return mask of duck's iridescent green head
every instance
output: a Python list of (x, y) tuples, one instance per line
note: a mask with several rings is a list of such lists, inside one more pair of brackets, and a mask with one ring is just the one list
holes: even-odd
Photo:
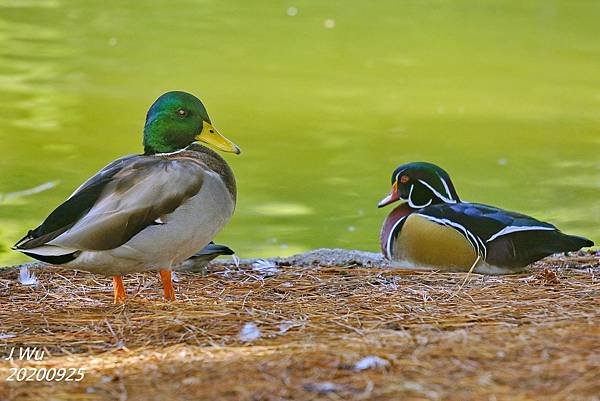
[(379, 202), (378, 207), (382, 207), (399, 200), (407, 201), (409, 206), (414, 209), (419, 209), (437, 203), (456, 203), (460, 201), (452, 182), (447, 172), (435, 164), (424, 162), (412, 162), (400, 166), (394, 170), (391, 177), (392, 187), (390, 194)]
[(160, 96), (153, 104), (148, 111), (144, 131), (144, 148), (145, 154), (168, 153), (180, 150), (197, 141), (201, 141), (210, 144), (223, 151), (239, 154), (241, 150), (235, 144), (220, 134), (213, 126), (204, 105), (198, 98), (188, 93), (179, 91), (171, 91)]

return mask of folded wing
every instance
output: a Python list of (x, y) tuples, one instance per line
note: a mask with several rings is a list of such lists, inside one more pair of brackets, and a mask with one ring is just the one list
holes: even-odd
[(206, 166), (199, 160), (186, 157), (163, 157), (138, 155), (122, 158), (110, 164), (85, 183), (66, 201), (51, 213), (43, 223), (17, 243), (16, 248), (34, 257), (37, 248), (42, 253), (58, 253), (51, 247), (60, 248), (66, 251), (81, 250), (106, 250), (118, 247), (149, 226), (160, 223), (160, 218), (171, 213), (187, 200), (199, 192), (202, 186)]
[(529, 216), (485, 205), (472, 203), (460, 203), (456, 204), (443, 204), (431, 206), (418, 212), (438, 223), (453, 227), (467, 237), (488, 263), (496, 266), (520, 267), (525, 266), (544, 257), (559, 252), (574, 251), (583, 247), (592, 246), (592, 242), (584, 238), (565, 234), (552, 225)]

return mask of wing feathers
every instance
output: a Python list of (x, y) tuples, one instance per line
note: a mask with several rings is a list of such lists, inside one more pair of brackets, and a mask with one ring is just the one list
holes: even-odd
[[(484, 251), (483, 256), (485, 261), (493, 265), (509, 267), (522, 267), (551, 254), (559, 252), (577, 250), (585, 246), (590, 246), (591, 242), (585, 238), (570, 236), (562, 233), (553, 225), (522, 214), (504, 210), (486, 205), (470, 203), (459, 203), (457, 204), (441, 204), (431, 206), (419, 211), (421, 215), (439, 223), (462, 228), (466, 237), (480, 249)], [(474, 237), (469, 239), (469, 234)]]
[(47, 243), (60, 235), (69, 229), (83, 216), (91, 209), (96, 202), (107, 185), (126, 163), (136, 156), (127, 156), (113, 162), (105, 167), (94, 176), (81, 185), (68, 199), (51, 213), (40, 226), (31, 231), (14, 246), (18, 249), (31, 249)]
[(156, 220), (170, 214), (188, 199), (198, 193), (202, 186), (206, 166), (200, 161), (191, 157), (178, 157), (176, 153), (168, 156), (138, 156), (126, 158), (112, 163), (87, 182), (51, 214), (42, 225), (31, 232), (31, 239), (18, 244), (18, 249), (30, 249), (45, 244), (80, 250), (103, 250), (115, 248), (123, 244), (147, 227), (156, 224)]

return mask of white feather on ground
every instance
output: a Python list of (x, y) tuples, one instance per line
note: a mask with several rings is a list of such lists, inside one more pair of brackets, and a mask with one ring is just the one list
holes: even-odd
[(303, 327), (305, 326), (305, 322), (301, 322), (295, 321), (286, 320), (286, 321), (281, 322), (278, 327), (279, 329), (279, 334), (284, 334), (288, 331), (294, 328), (299, 327)]
[(32, 286), (34, 287), (38, 285), (38, 282), (36, 277), (34, 273), (29, 271), (28, 267), (24, 265), (20, 267), (20, 268), (18, 280), (22, 285), (28, 286)]
[(260, 338), (261, 334), (260, 330), (256, 324), (251, 322), (247, 322), (240, 331), (238, 335), (239, 340), (243, 342), (250, 342)]
[(389, 366), (389, 361), (374, 355), (370, 355), (363, 358), (356, 363), (353, 370), (360, 371), (371, 369), (384, 368)]
[(260, 259), (253, 263), (252, 264), (252, 270), (266, 277), (273, 276), (280, 272), (275, 262), (267, 260)]
[(308, 391), (323, 394), (334, 392), (343, 388), (339, 385), (332, 382), (319, 382), (315, 383), (309, 383), (304, 385), (304, 389)]

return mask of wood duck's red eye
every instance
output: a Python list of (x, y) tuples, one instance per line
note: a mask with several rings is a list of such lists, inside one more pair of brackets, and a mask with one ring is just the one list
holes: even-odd
[(401, 176), (399, 181), (401, 182), (399, 183), (406, 184), (410, 179), (410, 177), (406, 175), (402, 175), (404, 176)]
[(178, 115), (184, 117), (188, 115), (188, 111), (184, 109), (178, 109), (177, 111)]

